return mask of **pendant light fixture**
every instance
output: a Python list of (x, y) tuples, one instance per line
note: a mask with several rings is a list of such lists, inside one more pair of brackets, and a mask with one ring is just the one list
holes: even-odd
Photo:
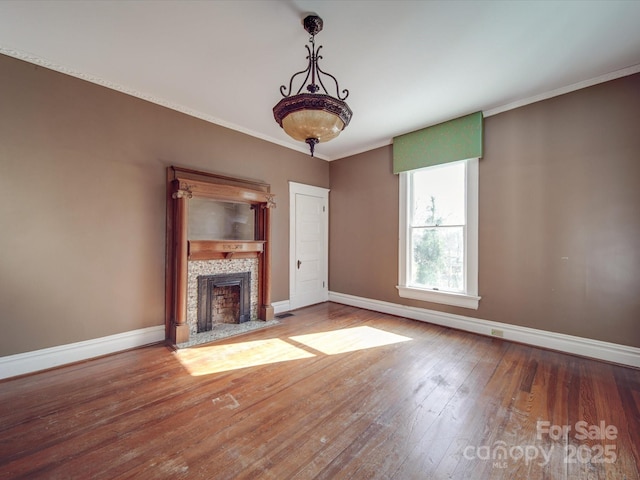
[[(332, 75), (323, 71), (318, 65), (318, 61), (323, 58), (319, 53), (322, 47), (315, 48), (315, 35), (323, 29), (323, 20), (318, 15), (308, 15), (303, 22), (304, 29), (312, 36), (309, 41), (311, 48), (306, 44), (308, 64), (306, 69), (296, 73), (291, 77), (288, 88), (284, 84), (279, 88), (283, 97), (273, 109), (275, 119), (288, 135), (297, 140), (306, 142), (310, 148), (311, 156), (314, 156), (315, 144), (325, 142), (337, 137), (348, 124), (352, 116), (352, 111), (344, 100), (348, 97), (349, 93), (346, 89), (340, 91), (337, 79)], [(323, 82), (323, 78), (332, 80), (335, 85), (336, 97), (330, 95)], [(296, 93), (292, 94), (294, 89), (293, 84), (295, 80), (299, 75), (302, 81)], [(306, 89), (306, 93), (301, 93), (307, 81)]]

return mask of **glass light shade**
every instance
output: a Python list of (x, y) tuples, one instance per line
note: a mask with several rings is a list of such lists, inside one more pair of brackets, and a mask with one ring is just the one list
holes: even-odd
[(320, 142), (325, 142), (333, 139), (337, 137), (345, 126), (344, 122), (335, 114), (322, 110), (310, 110), (300, 110), (289, 113), (282, 121), (282, 127), (287, 134), (296, 140), (304, 142), (307, 138), (315, 138)]
[(287, 134), (296, 140), (305, 142), (309, 139), (315, 139), (319, 142), (325, 142), (337, 137), (342, 130), (347, 126), (351, 118), (352, 113), (347, 104), (343, 101), (325, 94), (314, 94), (304, 93), (283, 98), (273, 109), (274, 117)]

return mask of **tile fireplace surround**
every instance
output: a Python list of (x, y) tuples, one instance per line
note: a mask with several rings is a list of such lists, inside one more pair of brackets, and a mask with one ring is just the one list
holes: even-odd
[(231, 259), (192, 261), (188, 261), (187, 304), (187, 323), (189, 326), (190, 337), (198, 335), (197, 329), (198, 305), (198, 276), (250, 272), (250, 320), (258, 320), (258, 288), (259, 284), (258, 269), (258, 258), (235, 259)]

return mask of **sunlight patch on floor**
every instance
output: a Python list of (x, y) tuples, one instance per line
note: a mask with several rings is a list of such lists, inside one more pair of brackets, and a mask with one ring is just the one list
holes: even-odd
[(367, 326), (359, 326), (355, 327), (290, 337), (293, 340), (327, 355), (333, 355), (389, 345), (412, 340), (411, 338), (389, 332), (379, 329)]
[(179, 350), (175, 352), (176, 357), (192, 376), (199, 376), (250, 367), (280, 362), (314, 357), (315, 355), (280, 339), (273, 338), (269, 339), (221, 345), (206, 346)]
[[(199, 376), (280, 362), (316, 357), (314, 353), (291, 343), (286, 339), (272, 338), (262, 340), (187, 348), (178, 350), (174, 354), (186, 370), (193, 376)], [(289, 337), (292, 342), (296, 342), (319, 354), (333, 355), (384, 346), (413, 340), (411, 338), (367, 326), (355, 327)]]

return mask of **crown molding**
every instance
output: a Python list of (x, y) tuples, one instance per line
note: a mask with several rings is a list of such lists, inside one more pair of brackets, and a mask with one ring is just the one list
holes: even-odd
[[(223, 127), (293, 150), (307, 154), (307, 144), (295, 145), (280, 139), (259, 133), (241, 126), (164, 99), (125, 86), (94, 75), (81, 72), (41, 57), (15, 49), (5, 47), (0, 45), (0, 54), (8, 56), (58, 72), (129, 95), (164, 107), (208, 122)], [(329, 158), (319, 153), (314, 156), (320, 159), (329, 160)]]
[(636, 65), (612, 72), (590, 79), (579, 82), (566, 86), (513, 102), (497, 107), (483, 111), (483, 116), (488, 117), (534, 103), (542, 101), (579, 90), (620, 78), (632, 75), (640, 72), (640, 64)]
[[(21, 60), (120, 92), (223, 127), (302, 153), (308, 153), (306, 144), (296, 145), (278, 138), (259, 133), (241, 126), (160, 98), (93, 75), (77, 71), (33, 54), (0, 45), (0, 53)], [(483, 116), (488, 117), (534, 103), (616, 79), (635, 74), (640, 72), (640, 64), (638, 64), (593, 78), (586, 80), (493, 108), (483, 110)], [(314, 157), (327, 161), (337, 160), (362, 153), (393, 144), (393, 137), (379, 142), (368, 147), (361, 147), (339, 156), (328, 156), (317, 152)]]
[[(542, 101), (562, 95), (620, 78), (632, 75), (640, 72), (640, 64), (638, 64), (599, 76), (546, 92), (493, 108), (484, 110), (482, 115), (486, 118), (531, 104)], [(341, 158), (361, 153), (385, 146), (394, 144), (392, 138), (366, 149), (362, 149), (340, 157)], [(428, 125), (422, 128), (431, 126)]]

